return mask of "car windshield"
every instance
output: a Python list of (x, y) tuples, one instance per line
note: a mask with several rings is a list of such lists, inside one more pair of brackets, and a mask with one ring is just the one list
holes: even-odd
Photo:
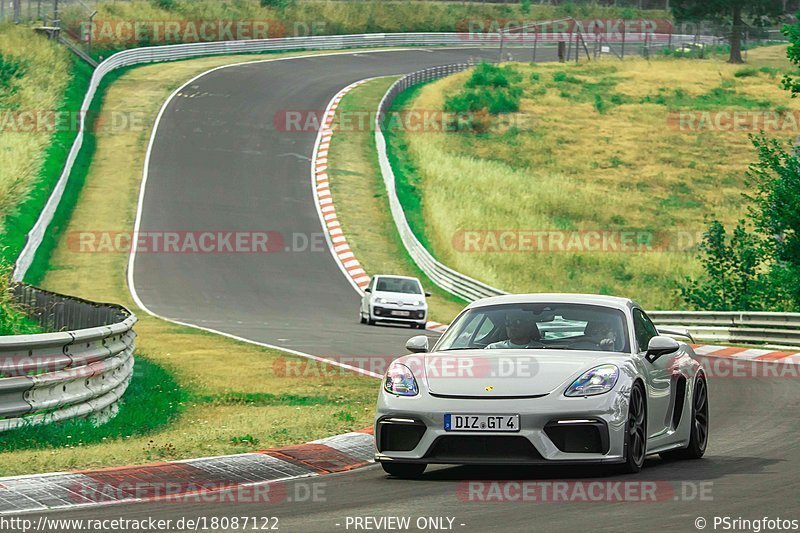
[(393, 277), (379, 277), (377, 282), (375, 291), (411, 294), (422, 294), (422, 290), (418, 281), (413, 279), (409, 279)]
[(630, 352), (629, 336), (624, 313), (619, 310), (607, 307), (583, 304), (555, 303), (531, 303), (527, 304), (508, 304), (480, 307), (466, 311), (451, 325), (435, 347), (436, 351), (475, 349), (546, 349)]

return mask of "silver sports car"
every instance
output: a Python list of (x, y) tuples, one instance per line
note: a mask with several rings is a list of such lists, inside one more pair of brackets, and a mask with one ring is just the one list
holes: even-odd
[(376, 457), (387, 473), (400, 477), (420, 476), (428, 464), (612, 464), (617, 471), (639, 472), (648, 453), (671, 458), (702, 458), (709, 436), (708, 388), (705, 372), (688, 344), (661, 335), (641, 307), (631, 300), (606, 296), (542, 294), (493, 297), (472, 303), (459, 315), (431, 351), (426, 336), (413, 337), (405, 346), (413, 353), (395, 360), (388, 369), (378, 399), (375, 427)]

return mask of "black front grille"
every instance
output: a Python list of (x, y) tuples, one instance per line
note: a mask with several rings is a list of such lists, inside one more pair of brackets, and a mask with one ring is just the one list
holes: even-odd
[(408, 310), (410, 314), (407, 316), (396, 316), (391, 314), (393, 310), (376, 306), (373, 309), (373, 314), (376, 316), (388, 317), (398, 319), (423, 319), (425, 314), (423, 310)]
[(609, 448), (609, 442), (607, 426), (602, 421), (591, 421), (593, 422), (570, 424), (559, 424), (555, 422), (549, 423), (545, 428), (545, 433), (560, 451), (567, 453), (607, 453)]
[(416, 447), (422, 438), (426, 430), (426, 426), (419, 424), (397, 423), (384, 423), (379, 423), (379, 451), (383, 452), (390, 451), (411, 451)]
[(481, 461), (497, 463), (535, 461), (542, 460), (542, 456), (527, 438), (519, 436), (471, 436), (454, 435), (440, 437), (436, 440), (426, 458), (448, 462), (469, 461)]

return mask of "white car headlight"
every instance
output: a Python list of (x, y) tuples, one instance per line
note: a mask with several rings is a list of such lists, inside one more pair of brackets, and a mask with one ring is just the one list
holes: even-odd
[(405, 365), (398, 363), (393, 363), (387, 371), (384, 382), (384, 390), (389, 393), (404, 396), (414, 396), (418, 394), (418, 386), (412, 371)]
[(602, 394), (611, 391), (617, 382), (619, 375), (619, 370), (617, 366), (611, 364), (607, 364), (590, 369), (572, 383), (565, 392), (565, 396), (575, 397), (590, 396)]
[(381, 304), (385, 303), (385, 301), (384, 299), (380, 297), (376, 297), (374, 300), (374, 303)]

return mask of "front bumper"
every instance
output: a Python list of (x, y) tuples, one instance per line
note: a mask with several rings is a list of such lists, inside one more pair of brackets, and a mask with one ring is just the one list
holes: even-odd
[[(392, 304), (387, 304), (372, 304), (370, 308), (370, 314), (372, 319), (379, 321), (423, 324), (427, 322), (427, 308), (423, 307), (400, 306)], [(401, 316), (407, 313), (407, 316)]]
[[(586, 398), (568, 398), (558, 393), (531, 399), (462, 399), (433, 397), (423, 391), (416, 397), (407, 398), (394, 396), (382, 391), (379, 397), (375, 429), (376, 461), (385, 462), (393, 461), (432, 464), (521, 464), (619, 463), (624, 461), (624, 433), (627, 420), (627, 396), (614, 391), (599, 396)], [(444, 430), (445, 413), (478, 414), (520, 414), (520, 428), (519, 432), (469, 432)]]

